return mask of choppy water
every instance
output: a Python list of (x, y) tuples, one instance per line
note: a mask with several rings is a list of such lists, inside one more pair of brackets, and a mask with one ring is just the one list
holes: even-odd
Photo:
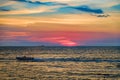
[[(53, 46), (45, 47), (47, 46), (28, 47), (11, 47), (7, 46), (9, 47), (0, 47), (0, 80), (119, 80), (120, 78), (120, 47), (118, 46), (105, 46), (103, 47), (101, 46), (97, 47), (99, 46), (87, 47), (89, 46), (83, 47), (65, 47)], [(22, 61), (16, 60), (16, 56), (31, 56), (35, 58), (31, 61)]]

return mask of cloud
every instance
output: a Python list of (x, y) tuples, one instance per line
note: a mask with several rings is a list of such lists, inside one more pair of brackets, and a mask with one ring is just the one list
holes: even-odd
[(119, 11), (120, 7), (120, 4), (116, 5), (115, 5), (111, 7), (112, 9), (117, 10)]
[(86, 5), (75, 6), (71, 6), (68, 5), (64, 6), (58, 9), (57, 11), (60, 13), (81, 13), (79, 14), (84, 13), (91, 13), (89, 14), (93, 13), (98, 14), (103, 14), (104, 12), (102, 9), (98, 8), (92, 8)]
[(27, 0), (11, 0), (13, 1), (9, 1), (4, 4), (5, 5), (0, 6), (0, 12), (1, 10), (0, 15), (9, 15), (24, 14), (30, 14), (41, 13), (50, 12), (54, 12), (55, 9), (61, 7), (59, 6), (63, 4), (57, 5), (60, 3), (48, 2), (40, 2), (38, 1), (34, 2)]
[[(117, 5), (119, 1), (115, 0), (116, 1), (110, 0), (106, 0), (102, 1), (96, 0), (97, 1), (87, 0), (75, 0), (77, 1), (73, 0), (13, 0), (9, 1), (6, 1), (6, 3), (4, 2), (5, 3), (1, 5), (4, 7), (6, 7), (7, 6), (12, 8), (1, 8), (0, 16), (1, 15), (9, 15), (13, 14), (11, 15), (18, 14), (31, 14), (29, 15), (33, 14), (32, 15), (37, 13), (41, 13), (42, 14), (37, 14), (38, 16), (45, 15), (45, 16), (49, 14), (50, 15), (64, 14), (71, 13), (75, 13), (79, 14), (81, 13), (85, 14), (83, 13), (88, 13), (92, 14), (90, 13), (100, 14), (107, 13), (107, 10), (109, 10), (105, 7), (110, 7), (110, 11), (111, 10), (111, 6), (113, 6)], [(44, 8), (43, 7), (47, 8), (47, 10), (40, 9), (40, 7)], [(51, 7), (55, 7), (53, 8), (51, 10)], [(38, 11), (37, 9), (38, 7)]]
[(28, 0), (14, 0), (12, 1), (24, 2), (28, 2)]
[(5, 31), (7, 32), (1, 31), (2, 32), (0, 36), (0, 41), (13, 41), (26, 40), (26, 37), (30, 35), (26, 32), (17, 32), (13, 31), (15, 32), (9, 31)]
[[(32, 43), (36, 43), (34, 42), (40, 43), (44, 45), (44, 44), (48, 45), (47, 44), (55, 45), (54, 44), (66, 46), (72, 46), (87, 45), (89, 43), (90, 46), (92, 41), (93, 44), (97, 44), (97, 42), (101, 42), (101, 44), (106, 43), (110, 40), (108, 39), (112, 39), (117, 40), (119, 38), (119, 34), (115, 34), (103, 32), (97, 32), (81, 31), (71, 31), (73, 32), (69, 31), (31, 31), (27, 32), (23, 31), (20, 32), (14, 31), (0, 31), (0, 33), (2, 32), (2, 35), (0, 35), (0, 44), (3, 41), (7, 43), (7, 42), (10, 43), (16, 41), (17, 43), (21, 42), (19, 43), (24, 43), (24, 41)], [(111, 46), (111, 43), (107, 44), (109, 45), (110, 44)], [(110, 42), (112, 42), (111, 40)]]
[(109, 17), (111, 15), (107, 14), (91, 14), (92, 16), (101, 17)]
[(12, 5), (17, 3), (18, 2), (11, 1), (7, 1), (5, 2), (0, 4), (0, 7), (5, 6), (7, 6)]
[(38, 4), (47, 5), (49, 3), (53, 3), (51, 2), (43, 2), (37, 1), (33, 2), (29, 0), (14, 0), (12, 1), (24, 2), (34, 4)]
[(32, 1), (36, 1), (49, 2), (47, 1), (55, 2), (64, 3), (70, 6), (75, 6), (82, 5), (86, 5), (96, 8), (94, 7), (99, 8), (111, 7), (112, 6), (120, 3), (120, 0), (101, 0), (103, 1), (99, 0), (93, 0), (95, 1), (91, 0), (30, 0)]
[(27, 32), (5, 32), (5, 35), (9, 35), (13, 37), (26, 36), (28, 36)]
[(13, 9), (11, 6), (2, 6), (4, 7), (0, 7), (0, 11), (9, 11)]
[(8, 9), (1, 9), (0, 7), (0, 11), (11, 11)]
[(93, 9), (88, 6), (76, 6), (72, 7), (69, 7), (80, 11), (82, 11), (90, 13), (103, 14), (104, 13), (102, 9)]
[(53, 43), (66, 46), (73, 46), (82, 45), (86, 45), (85, 43), (89, 42), (94, 41), (102, 40), (110, 38), (115, 38), (115, 39), (119, 36), (116, 36), (116, 34), (107, 33), (99, 32), (85, 32), (87, 31), (83, 32), (85, 31), (81, 32), (75, 32), (65, 31), (67, 32), (63, 31), (57, 31), (59, 32), (53, 31), (55, 32), (49, 31), (40, 31), (42, 32), (36, 31), (38, 32), (30, 32), (28, 38), (27, 36), (27, 40), (25, 41), (36, 42), (44, 42), (44, 43), (46, 42)]
[(47, 2), (36, 1), (26, 0), (14, 0), (12, 1), (24, 2), (32, 4), (34, 4), (38, 5), (36, 4), (41, 5), (51, 6), (56, 5), (63, 5), (65, 4), (54, 2), (49, 2), (51, 1)]
[(0, 20), (0, 24), (5, 24), (9, 26), (13, 26), (12, 25), (17, 27), (18, 28), (20, 27), (24, 29), (28, 29), (34, 31), (97, 31), (116, 33), (120, 33), (119, 28), (120, 28), (119, 24), (120, 26), (120, 18), (117, 16), (120, 16), (120, 14), (111, 14), (112, 16), (105, 18), (99, 18), (95, 16), (92, 16), (88, 14), (68, 14), (64, 15), (55, 16), (37, 17), (15, 17), (7, 18), (3, 17), (3, 19), (1, 16)]
[(0, 23), (0, 32), (3, 32), (1, 33), (9, 31), (13, 32), (17, 32), (26, 31), (27, 33), (27, 29), (26, 29), (22, 27), (15, 26), (11, 25), (1, 25)]
[(0, 12), (0, 15), (8, 15), (21, 14), (27, 14), (40, 13), (49, 12), (53, 12), (55, 8), (58, 8), (55, 6), (47, 7), (43, 6), (41, 7), (34, 8), (30, 9), (28, 9), (24, 8), (26, 9), (16, 10), (8, 11), (4, 12)]
[(42, 38), (43, 37), (33, 37), (29, 38), (29, 41), (36, 42), (45, 42), (54, 43), (52, 44), (57, 43), (60, 45), (67, 46), (77, 46), (77, 43), (71, 40), (66, 38), (67, 37), (62, 36), (64, 37), (60, 36), (56, 36), (56, 37), (52, 35), (51, 36), (51, 37), (46, 36)]

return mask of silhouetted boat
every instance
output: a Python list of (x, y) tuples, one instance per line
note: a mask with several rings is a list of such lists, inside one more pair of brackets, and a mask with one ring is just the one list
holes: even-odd
[(16, 57), (17, 60), (26, 61), (31, 61), (35, 59), (33, 57), (29, 57), (23, 56), (21, 57)]

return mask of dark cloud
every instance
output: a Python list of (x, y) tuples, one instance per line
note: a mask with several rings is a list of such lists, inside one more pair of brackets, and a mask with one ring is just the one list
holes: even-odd
[(97, 17), (109, 17), (111, 15), (107, 15), (103, 14), (104, 15), (97, 15)]
[(58, 9), (57, 11), (60, 13), (70, 13), (74, 14), (75, 13), (84, 13), (85, 12), (91, 14), (96, 14), (97, 17), (109, 17), (106, 15), (100, 15), (105, 13), (103, 11), (102, 9), (97, 9), (93, 8), (95, 9), (88, 7), (90, 6), (85, 5), (87, 6), (71, 6), (67, 5), (65, 6), (64, 6)]
[(44, 5), (50, 6), (53, 5), (67, 5), (65, 4), (54, 2), (44, 2), (36, 1), (34, 2), (26, 0), (14, 0), (12, 1), (24, 2), (31, 3), (32, 4), (36, 4), (41, 5), (39, 4)]
[(111, 15), (107, 14), (91, 14), (92, 16), (101, 17), (109, 17)]
[(12, 0), (14, 1), (23, 2), (27, 2), (27, 0)]
[(104, 13), (102, 9), (93, 9), (88, 6), (77, 6), (73, 7), (70, 7), (77, 10), (86, 12), (90, 13), (103, 14)]
[(2, 7), (0, 7), (0, 11), (9, 11), (13, 8), (6, 6)]
[(8, 9), (0, 9), (0, 11), (11, 11)]

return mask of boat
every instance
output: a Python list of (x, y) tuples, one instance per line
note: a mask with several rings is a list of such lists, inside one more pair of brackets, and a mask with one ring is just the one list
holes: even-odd
[(21, 61), (30, 61), (34, 60), (34, 57), (21, 56), (15, 58), (18, 60)]

